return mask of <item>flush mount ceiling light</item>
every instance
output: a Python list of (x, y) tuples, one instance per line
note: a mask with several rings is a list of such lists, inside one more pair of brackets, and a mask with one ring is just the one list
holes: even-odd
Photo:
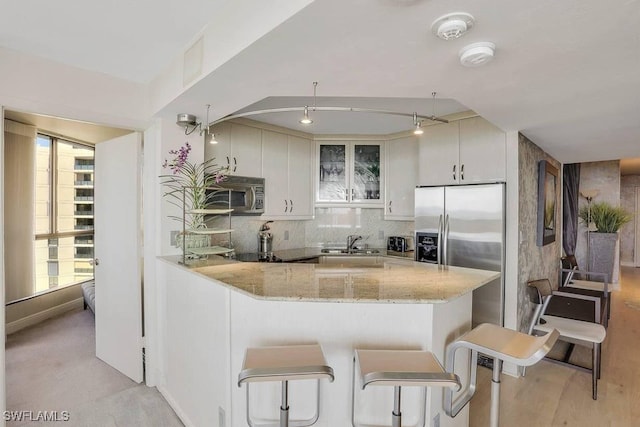
[(466, 46), (461, 49), (459, 53), (460, 61), (463, 66), (470, 67), (477, 67), (483, 65), (493, 59), (495, 50), (495, 44), (490, 42), (478, 42)]
[(431, 26), (432, 32), (438, 37), (444, 40), (450, 40), (460, 38), (473, 27), (475, 20), (473, 16), (464, 12), (454, 12), (441, 16), (434, 21)]

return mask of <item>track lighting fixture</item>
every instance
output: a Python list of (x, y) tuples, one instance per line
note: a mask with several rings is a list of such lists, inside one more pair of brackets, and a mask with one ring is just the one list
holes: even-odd
[[(211, 125), (209, 121), (209, 116), (210, 104), (207, 104), (206, 117), (206, 125), (203, 129), (202, 122), (197, 122), (197, 118), (195, 115), (184, 113), (178, 114), (176, 123), (177, 125), (185, 128), (185, 135), (189, 135), (193, 133), (196, 129), (199, 129), (199, 136), (205, 135), (205, 141), (207, 141), (211, 144), (217, 144), (218, 142), (215, 137), (215, 134), (209, 131)], [(190, 126), (192, 128), (189, 130)]]
[(413, 115), (413, 119), (415, 128), (413, 132), (415, 136), (416, 135), (422, 135), (424, 132), (422, 128), (422, 122), (418, 120), (417, 112), (414, 112)]
[[(417, 112), (410, 113), (366, 108), (342, 106), (317, 106), (316, 103), (317, 86), (318, 82), (313, 82), (314, 91), (313, 98), (313, 105), (297, 106), (290, 106), (248, 111), (228, 115), (217, 120), (209, 124), (207, 128), (229, 120), (266, 114), (279, 113), (303, 112), (302, 118), (297, 121), (303, 125), (308, 125), (314, 123), (309, 112), (324, 111), (358, 113), (379, 114), (396, 116), (409, 117), (413, 118), (413, 126), (412, 131), (415, 135), (419, 135), (423, 134), (423, 125), (425, 119), (434, 122), (448, 123), (448, 120), (435, 115), (436, 92), (432, 92), (433, 100), (433, 114), (429, 116), (425, 115), (418, 115)], [(195, 126), (195, 117), (193, 117), (193, 123), (186, 124), (177, 123), (182, 126)], [(179, 121), (181, 116), (188, 116), (186, 115), (179, 115)]]
[(304, 113), (303, 118), (299, 120), (299, 123), (306, 125), (314, 123), (312, 122), (314, 121), (309, 118), (308, 110), (308, 106), (305, 106), (304, 109)]
[[(299, 123), (304, 125), (308, 125), (313, 123), (313, 121), (309, 116), (309, 107), (305, 105), (304, 108), (304, 112), (303, 116), (299, 121)], [(318, 82), (313, 82), (313, 111), (316, 111), (316, 94), (317, 86)]]

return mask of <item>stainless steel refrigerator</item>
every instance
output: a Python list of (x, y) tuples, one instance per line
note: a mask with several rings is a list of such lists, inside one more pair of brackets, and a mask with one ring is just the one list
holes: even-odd
[(486, 322), (502, 326), (504, 317), (505, 201), (505, 185), (502, 183), (488, 184), (434, 187), (418, 187), (415, 191), (415, 197), (416, 261), (438, 263), (444, 265), (467, 267), (502, 272), (500, 278), (473, 291), (473, 306), (472, 321), (474, 326)]

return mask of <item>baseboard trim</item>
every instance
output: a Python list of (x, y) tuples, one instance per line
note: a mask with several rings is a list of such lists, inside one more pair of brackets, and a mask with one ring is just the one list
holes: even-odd
[(183, 424), (187, 427), (193, 427), (194, 425), (187, 416), (172, 396), (170, 392), (166, 388), (162, 386), (156, 386), (161, 394), (165, 399), (169, 405), (174, 411)]
[(5, 329), (5, 333), (8, 335), (16, 332), (25, 328), (39, 323), (45, 320), (72, 310), (74, 309), (83, 307), (83, 299), (82, 297), (50, 308), (6, 324)]
[(633, 262), (621, 262), (620, 265), (626, 267), (635, 267), (635, 263)]

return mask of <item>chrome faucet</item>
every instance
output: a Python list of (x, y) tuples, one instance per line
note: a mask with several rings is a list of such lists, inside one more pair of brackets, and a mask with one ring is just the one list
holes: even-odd
[(356, 242), (362, 239), (362, 236), (358, 235), (349, 235), (347, 238), (347, 249), (349, 252), (353, 250), (354, 249), (353, 247)]

